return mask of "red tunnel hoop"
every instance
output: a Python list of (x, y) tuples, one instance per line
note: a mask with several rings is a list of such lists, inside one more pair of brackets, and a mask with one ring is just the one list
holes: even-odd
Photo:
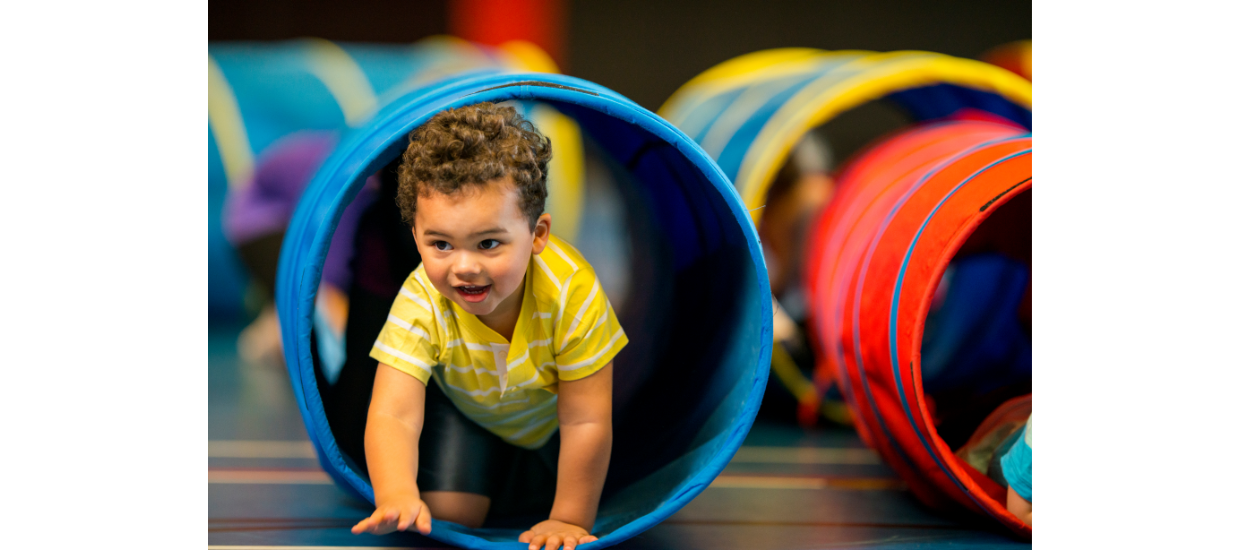
[(813, 330), (820, 368), (834, 371), (815, 374), (835, 377), (857, 421), (859, 433), (894, 468), (918, 498), (935, 509), (985, 516), (1027, 538), (1032, 530), (1006, 511), (1004, 489), (957, 458), (937, 433), (922, 390), (920, 347), (930, 303), (939, 280), (954, 254), (983, 221), (1012, 198), (1032, 189), (1032, 138), (1021, 129), (983, 122), (949, 122), (918, 127), (894, 136), (863, 154), (841, 172), (837, 196), (812, 227), (806, 255)]

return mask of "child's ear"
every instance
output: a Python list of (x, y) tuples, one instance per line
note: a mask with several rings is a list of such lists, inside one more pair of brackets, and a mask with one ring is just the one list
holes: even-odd
[(542, 213), (539, 217), (536, 222), (534, 229), (533, 254), (540, 254), (545, 247), (549, 239), (551, 223), (551, 217), (549, 213)]

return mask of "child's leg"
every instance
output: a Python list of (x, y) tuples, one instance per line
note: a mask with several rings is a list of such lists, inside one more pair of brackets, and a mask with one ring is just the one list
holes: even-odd
[(1031, 527), (1031, 520), (1032, 508), (1031, 503), (1027, 501), (1013, 488), (1010, 485), (1007, 490), (1006, 505), (1007, 510)]
[(443, 392), (434, 380), (428, 384), (423, 430), (419, 442), (419, 463), (417, 482), (421, 497), (426, 503), (434, 519), (450, 521), (471, 528), (481, 527), (491, 507), (491, 497), (497, 493), (498, 487), (512, 459), (512, 447), (464, 416)]
[(478, 528), (483, 524), (490, 506), (490, 498), (486, 496), (472, 493), (452, 491), (426, 491), (421, 493), (422, 499), (430, 509), (433, 518), (457, 523), (470, 528)]

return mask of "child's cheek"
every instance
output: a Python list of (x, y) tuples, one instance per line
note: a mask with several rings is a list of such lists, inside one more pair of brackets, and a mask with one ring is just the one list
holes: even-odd
[(505, 262), (504, 269), (504, 280), (503, 285), (505, 294), (515, 292), (522, 282), (525, 271), (524, 266), (518, 266), (516, 262)]

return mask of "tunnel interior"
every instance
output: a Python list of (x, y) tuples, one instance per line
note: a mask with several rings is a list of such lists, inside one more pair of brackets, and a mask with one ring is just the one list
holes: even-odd
[[(613, 451), (594, 532), (601, 537), (619, 529), (640, 530), (656, 523), (705, 487), (724, 465), (749, 428), (765, 383), (770, 341), (770, 305), (765, 270), (752, 225), (729, 184), (697, 148), (667, 138), (668, 132), (636, 121), (632, 114), (608, 112), (582, 102), (543, 100), (574, 120), (582, 129), (586, 161), (586, 199), (576, 246), (596, 269), (631, 343), (614, 360)], [(298, 342), (309, 347), (313, 385), (303, 373), (303, 393), (308, 401), (319, 397), (328, 430), (317, 429), (321, 447), (330, 453), (335, 442), (340, 462), (321, 456), (323, 463), (367, 479), (362, 435), (376, 363), (367, 355), (402, 281), (419, 262), (414, 243), (395, 206), (395, 170), (408, 133), (377, 140), (353, 140), (358, 152), (371, 147), (368, 159), (351, 172), (315, 184), (335, 188), (317, 195), (329, 208), (322, 218), (336, 217), (356, 194), (370, 167), (380, 167), (378, 196), (360, 218), (354, 239), (344, 365), (333, 383), (323, 377), (322, 356), (313, 330)], [(482, 529), (470, 530), (448, 523), (447, 528), (483, 545), (513, 540), (529, 518), (492, 515)], [(315, 238), (329, 241), (330, 231)], [(307, 420), (308, 429), (323, 425)]]

